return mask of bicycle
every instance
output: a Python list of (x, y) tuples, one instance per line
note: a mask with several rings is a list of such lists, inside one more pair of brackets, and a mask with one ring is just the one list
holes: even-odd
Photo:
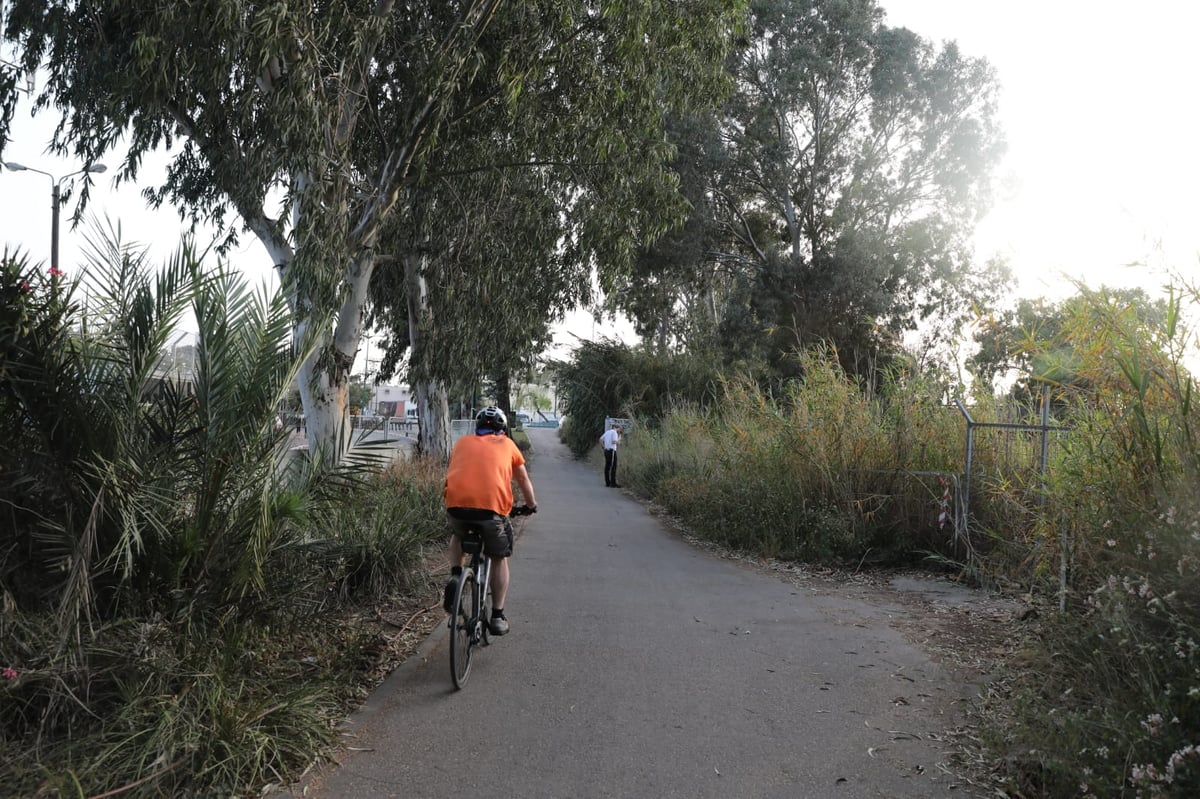
[[(470, 555), (469, 563), (455, 579), (453, 610), (449, 617), (450, 643), (449, 652), (451, 676), (456, 689), (464, 688), (470, 673), (472, 652), (475, 646), (489, 645), (488, 615), (489, 611), (491, 559), (483, 554), (483, 539), (477, 526), (468, 523), (468, 529), (461, 542), (463, 552)], [(508, 518), (534, 513), (533, 509), (525, 505), (513, 507)]]

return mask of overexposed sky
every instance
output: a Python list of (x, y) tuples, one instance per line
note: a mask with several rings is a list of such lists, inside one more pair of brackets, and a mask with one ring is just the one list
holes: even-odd
[[(124, 155), (124, 150), (103, 160), (109, 171), (87, 176), (93, 183), (90, 200), (78, 229), (70, 227), (82, 176), (68, 177), (61, 182), (64, 193), (73, 188), (72, 196), (60, 204), (60, 268), (74, 276), (82, 262), (87, 237), (94, 234), (89, 221), (94, 217), (120, 224), (123, 240), (148, 246), (157, 262), (174, 252), (188, 227), (174, 208), (150, 209), (141, 195), (142, 188), (164, 182), (167, 155), (145, 157), (138, 186), (126, 183), (114, 188), (113, 179)], [(29, 171), (17, 172), (6, 169), (0, 170), (0, 246), (20, 247), (32, 260), (50, 262), (52, 178)], [(22, 98), (2, 160), (39, 169), (60, 180), (83, 167), (80, 161), (50, 156), (46, 151), (58, 118), (48, 110), (34, 118), (30, 117), (28, 97)], [(270, 257), (254, 237), (247, 233), (231, 258), (256, 282), (273, 279)], [(211, 232), (198, 234), (199, 245), (211, 243)]]
[[(1192, 42), (1200, 28), (1200, 4), (1175, 0), (1144, 0), (1139, 4), (1072, 0), (881, 0), (889, 24), (908, 27), (934, 42), (955, 38), (965, 54), (987, 58), (997, 70), (1002, 89), (1000, 113), (1010, 149), (999, 169), (998, 203), (977, 229), (978, 256), (1005, 255), (1018, 277), (1021, 295), (1063, 297), (1071, 291), (1064, 277), (1080, 277), (1090, 284), (1141, 285), (1152, 291), (1163, 282), (1163, 265), (1195, 274), (1200, 244), (1200, 150), (1195, 143), (1200, 117), (1196, 104), (1200, 51)], [(0, 171), (0, 245), (20, 245), (36, 260), (50, 261), (50, 179), (36, 173)], [(155, 255), (164, 257), (175, 247), (183, 226), (174, 210), (148, 211), (136, 187), (111, 188), (111, 173), (97, 176), (89, 212), (118, 219), (130, 239), (150, 244)], [(80, 164), (49, 157), (44, 151), (54, 123), (49, 117), (30, 121), (26, 104), (21, 110), (3, 157), (61, 176), (78, 168)], [(269, 257), (249, 234), (232, 259), (256, 280), (272, 280)], [(83, 235), (67, 225), (74, 203), (64, 204), (60, 251), (63, 268), (71, 274), (78, 268)], [(590, 335), (591, 321), (577, 315), (576, 333)], [(147, 170), (147, 179), (160, 179), (161, 165)], [(1123, 266), (1132, 262), (1149, 262), (1153, 268)]]
[[(1150, 292), (1162, 285), (1164, 266), (1194, 275), (1200, 246), (1200, 149), (1196, 144), (1200, 114), (1196, 105), (1200, 52), (1194, 41), (1200, 25), (1200, 4), (1178, 0), (1144, 0), (1138, 4), (1100, 0), (881, 0), (889, 25), (907, 27), (933, 42), (955, 39), (965, 54), (986, 58), (997, 71), (1001, 86), (1000, 115), (1010, 149), (998, 172), (1001, 187), (994, 210), (977, 227), (977, 255), (1004, 254), (1015, 271), (1021, 295), (1061, 297), (1073, 292), (1065, 277), (1078, 277), (1090, 285), (1144, 286)], [(1142, 269), (1122, 266), (1134, 261), (1149, 264)]]

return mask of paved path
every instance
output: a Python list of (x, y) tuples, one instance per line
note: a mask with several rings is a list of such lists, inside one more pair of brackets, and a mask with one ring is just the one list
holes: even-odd
[(666, 530), (640, 504), (605, 485), (595, 467), (572, 460), (551, 430), (532, 430), (537, 455), (530, 468), (541, 507), (517, 542), (508, 610), (513, 632), (477, 653), (469, 685), (458, 693), (451, 688), (445, 634), (440, 630), (385, 683), (350, 722), (341, 763), (304, 787), (309, 797), (462, 797), (472, 792), (491, 797), (782, 797), (786, 798), (971, 796), (968, 788), (937, 767), (947, 756), (941, 734), (957, 724), (952, 707), (973, 690), (955, 681), (888, 624), (906, 612), (902, 607), (806, 589), (696, 549)]

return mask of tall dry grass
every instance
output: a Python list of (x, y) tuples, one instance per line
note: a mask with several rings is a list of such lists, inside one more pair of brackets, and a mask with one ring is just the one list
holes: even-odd
[(1196, 380), (1184, 366), (1196, 352), (1196, 337), (1182, 323), (1185, 295), (1199, 308), (1195, 291), (1173, 294), (1165, 319), (1150, 321), (1102, 293), (1086, 293), (1070, 321), (1066, 340), (1073, 357), (1060, 385), (1069, 397), (1068, 417), (1076, 429), (1064, 439), (1046, 495), (1051, 512), (1043, 518), (1044, 548), (1065, 572), (1064, 612), (1048, 615), (1039, 638), (1025, 655), (1030, 670), (1019, 674), (1010, 704), (995, 712), (1014, 712), (1013, 719), (1002, 719), (992, 743), (1012, 766), (1009, 777), (1016, 787), (1046, 795), (1111, 797), (1200, 795), (1200, 451)]
[(680, 517), (696, 532), (720, 543), (773, 557), (827, 561), (893, 561), (943, 547), (948, 533), (937, 526), (941, 493), (935, 475), (954, 471), (961, 433), (951, 411), (928, 398), (927, 387), (910, 376), (890, 381), (882, 394), (871, 396), (841, 369), (832, 353), (814, 351), (798, 355), (804, 376), (773, 397), (748, 379), (726, 381), (721, 400), (714, 408), (679, 407), (658, 424), (644, 424), (630, 437), (623, 457), (624, 481), (638, 487)]

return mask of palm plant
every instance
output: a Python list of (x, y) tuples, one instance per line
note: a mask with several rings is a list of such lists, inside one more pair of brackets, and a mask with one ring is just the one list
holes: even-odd
[[(120, 243), (118, 231), (92, 239), (87, 268), (92, 298), (86, 317), (72, 300), (79, 289), (56, 274), (7, 308), (7, 356), (3, 384), (3, 425), (22, 445), (5, 451), (0, 467), (7, 478), (5, 503), (17, 522), (8, 531), (24, 554), (20, 564), (38, 580), (15, 579), (23, 605), (56, 605), (65, 639), (76, 637), (80, 626), (112, 616), (132, 593), (159, 595), (193, 585), (218, 605), (260, 585), (263, 561), (282, 523), (298, 510), (291, 491), (281, 491), (280, 438), (270, 423), (295, 371), (287, 310), (282, 298), (248, 290), (242, 280), (226, 271), (204, 274), (197, 253), (186, 244), (154, 275), (144, 253)], [(181, 319), (190, 310), (200, 329), (195, 380), (182, 381), (164, 372), (159, 354)], [(7, 283), (38, 281), (23, 260), (8, 259)]]
[[(312, 753), (308, 742), (289, 749), (284, 736), (268, 731), (272, 746), (243, 750), (211, 729), (295, 730), (297, 741), (328, 738), (327, 703), (309, 688), (278, 696), (265, 670), (245, 666), (272, 636), (255, 618), (287, 602), (273, 589), (282, 584), (294, 595), (322, 582), (320, 570), (291, 571), (305, 556), (303, 524), (308, 517), (326, 518), (360, 478), (353, 464), (330, 470), (292, 455), (272, 422), (306, 352), (292, 345), (288, 309), (280, 295), (252, 289), (228, 269), (202, 269), (200, 253), (186, 243), (159, 269), (151, 270), (146, 253), (121, 242), (119, 230), (109, 229), (89, 238), (87, 311), (75, 301), (81, 286), (37, 269), (19, 254), (4, 254), (0, 280), (0, 436), (0, 594), (0, 660), (22, 676), (0, 693), (0, 766), (57, 761), (94, 789), (119, 787), (129, 774), (140, 774), (150, 744), (171, 763), (145, 790), (171, 793), (187, 781), (253, 779), (281, 766), (279, 751)], [(195, 373), (184, 381), (164, 367), (161, 352), (185, 315), (193, 315), (199, 334)], [(59, 741), (57, 755), (24, 756), (29, 740)], [(42, 785), (28, 773), (15, 789)], [(164, 704), (178, 709), (163, 717)]]

